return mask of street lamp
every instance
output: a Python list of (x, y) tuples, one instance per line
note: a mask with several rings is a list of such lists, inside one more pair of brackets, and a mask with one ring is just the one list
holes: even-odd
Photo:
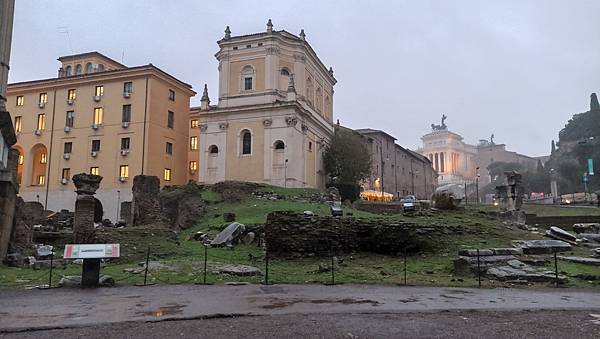
[(117, 210), (115, 222), (116, 223), (118, 222), (120, 218), (119, 219), (120, 202), (120, 190), (117, 190)]
[(287, 169), (288, 159), (285, 159), (284, 170), (284, 188), (287, 188)]
[(476, 167), (476, 201), (478, 206), (479, 204), (479, 196), (478, 181), (480, 176), (479, 171), (480, 167)]

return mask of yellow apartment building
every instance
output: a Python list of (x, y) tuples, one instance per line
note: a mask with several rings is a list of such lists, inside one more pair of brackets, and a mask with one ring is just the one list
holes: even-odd
[(326, 67), (309, 44), (303, 29), (297, 36), (283, 30), (275, 31), (270, 19), (265, 31), (253, 34), (233, 36), (228, 26), (223, 38), (218, 41), (219, 50), (215, 55), (219, 63), (219, 75), (218, 104), (210, 105), (208, 89), (204, 88), (200, 107), (191, 107), (190, 112), (190, 155), (188, 167), (198, 168), (190, 178), (205, 183), (213, 183), (224, 180), (242, 180), (291, 187), (324, 187), (325, 183), (322, 160), (322, 152), (333, 136), (333, 88), (336, 83), (331, 67)]
[(76, 196), (71, 179), (74, 174), (85, 172), (101, 175), (103, 179), (96, 195), (103, 205), (105, 217), (113, 220), (118, 219), (120, 201), (132, 200), (131, 189), (134, 176), (139, 174), (154, 175), (161, 178), (161, 185), (185, 184), (191, 176), (188, 162), (189, 140), (189, 116), (190, 98), (195, 94), (190, 85), (179, 80), (151, 64), (133, 67), (128, 67), (97, 52), (58, 57), (61, 64), (56, 78), (30, 81), (9, 84), (7, 91), (7, 106), (12, 116), (18, 143), (13, 147), (19, 151), (18, 175), (20, 183), (20, 195), (27, 201), (38, 201), (51, 210), (69, 209), (73, 211)]

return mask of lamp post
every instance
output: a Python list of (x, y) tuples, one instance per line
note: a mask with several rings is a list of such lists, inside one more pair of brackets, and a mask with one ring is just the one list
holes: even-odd
[(414, 182), (414, 173), (413, 164), (413, 160), (411, 159), (411, 190), (411, 194), (414, 195), (415, 195)]
[(476, 204), (479, 205), (479, 196), (478, 181), (480, 176), (479, 171), (480, 167), (476, 167)]
[(120, 217), (119, 219), (120, 200), (120, 190), (117, 190), (117, 209), (115, 223), (119, 221)]
[(287, 188), (287, 169), (288, 159), (285, 159), (284, 170), (284, 188)]

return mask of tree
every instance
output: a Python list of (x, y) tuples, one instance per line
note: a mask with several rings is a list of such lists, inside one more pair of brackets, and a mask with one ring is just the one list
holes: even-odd
[(326, 148), (323, 155), (324, 167), (325, 171), (333, 185), (349, 185), (358, 186), (360, 181), (368, 177), (371, 171), (371, 157), (366, 139), (356, 132), (342, 127), (336, 127), (335, 132), (330, 144)]

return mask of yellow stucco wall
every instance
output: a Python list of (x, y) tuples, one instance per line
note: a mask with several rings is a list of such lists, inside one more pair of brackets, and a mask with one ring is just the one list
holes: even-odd
[[(234, 122), (230, 123), (227, 131), (226, 176), (227, 179), (249, 181), (262, 181), (264, 177), (264, 133), (261, 121), (251, 121), (249, 122)], [(252, 134), (252, 155), (242, 155), (240, 138), (240, 134), (243, 129), (249, 129)]]

